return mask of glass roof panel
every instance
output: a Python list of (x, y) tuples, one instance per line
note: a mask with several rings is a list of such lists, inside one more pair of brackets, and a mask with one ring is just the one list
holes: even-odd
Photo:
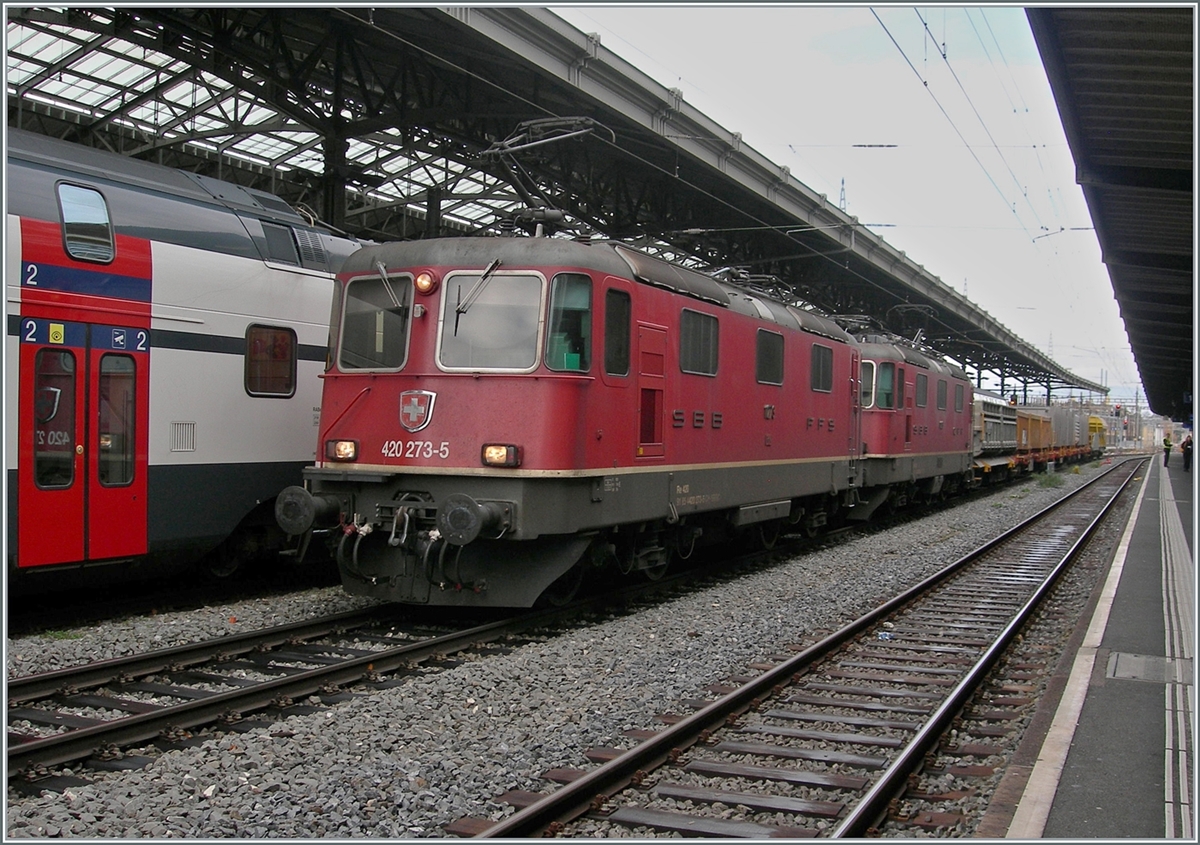
[[(52, 113), (78, 114), (81, 121), (107, 123), (141, 136), (141, 147), (183, 142), (194, 150), (223, 153), (227, 163), (237, 168), (238, 162), (285, 171), (299, 169), (320, 175), (326, 170), (321, 135), (246, 91), (238, 91), (225, 81), (142, 44), (68, 25), (50, 18), (24, 19), (15, 15), (6, 22), (8, 94), (13, 98), (27, 85), (19, 108)], [(425, 194), (432, 185), (443, 188), (443, 219), (468, 227), (494, 228), (499, 217), (523, 204), (506, 182), (474, 169), (473, 165), (429, 151), (443, 145), (442, 139), (423, 128), (390, 126), (347, 141), (347, 164), (384, 180), (378, 187), (348, 187), (350, 205), (359, 207), (409, 206), (418, 216), (426, 213)], [(87, 9), (99, 29), (113, 22), (112, 13), (102, 8)], [(333, 93), (316, 87), (308, 93), (313, 102), (328, 105)], [(353, 111), (343, 109), (346, 117), (355, 118)]]

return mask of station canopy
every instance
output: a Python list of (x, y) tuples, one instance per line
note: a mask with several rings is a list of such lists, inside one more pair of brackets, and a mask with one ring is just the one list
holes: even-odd
[(768, 293), (833, 314), (866, 314), (885, 330), (912, 338), (974, 370), (1051, 389), (1077, 388), (1106, 394), (1106, 388), (1070, 373), (850, 217), (685, 102), (678, 90), (665, 88), (543, 8), (365, 8), (277, 7), (118, 8), (7, 7), (7, 124), (269, 191), (329, 228), (372, 240), (506, 233), (533, 207), (545, 204), (563, 210), (577, 237), (613, 238), (698, 269), (725, 272)]

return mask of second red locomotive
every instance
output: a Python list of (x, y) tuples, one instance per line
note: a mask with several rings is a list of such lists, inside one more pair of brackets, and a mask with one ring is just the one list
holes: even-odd
[(831, 320), (616, 244), (548, 238), (453, 238), (370, 246), (349, 257), (339, 276), (321, 410), (318, 461), (306, 471), (306, 489), (291, 487), (278, 498), (276, 512), (282, 528), (307, 542), (315, 528), (331, 537), (347, 591), (401, 602), (479, 606), (523, 606), (568, 595), (589, 565), (660, 575), (672, 554), (686, 557), (697, 543), (751, 531), (768, 544), (787, 525), (814, 532), (832, 518), (863, 517), (885, 502), (934, 496), (972, 480), (972, 387), (962, 370), (885, 338), (858, 340)]

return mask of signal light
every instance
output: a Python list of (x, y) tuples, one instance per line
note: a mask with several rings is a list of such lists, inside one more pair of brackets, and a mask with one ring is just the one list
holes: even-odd
[(440, 281), (437, 275), (431, 270), (421, 270), (414, 276), (414, 285), (418, 293), (425, 295), (431, 294), (437, 287)]
[(507, 444), (486, 444), (482, 447), (481, 458), (484, 466), (505, 467), (517, 467), (521, 465), (521, 448), (515, 445)]
[(357, 460), (357, 449), (358, 445), (356, 441), (348, 440), (332, 440), (325, 443), (325, 455), (328, 460), (345, 462)]

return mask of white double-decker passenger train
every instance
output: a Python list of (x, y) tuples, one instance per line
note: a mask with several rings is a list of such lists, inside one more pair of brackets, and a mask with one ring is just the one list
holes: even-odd
[(359, 243), (312, 225), (273, 194), (9, 128), (6, 180), (6, 447), (9, 583), (19, 589), (61, 580), (32, 575), (68, 571), (72, 582), (95, 580), (83, 573), (166, 572), (204, 557), (218, 572), (231, 570), (245, 555), (277, 546), (272, 504), (278, 491), (301, 479), (301, 467), (313, 462), (334, 274)]

